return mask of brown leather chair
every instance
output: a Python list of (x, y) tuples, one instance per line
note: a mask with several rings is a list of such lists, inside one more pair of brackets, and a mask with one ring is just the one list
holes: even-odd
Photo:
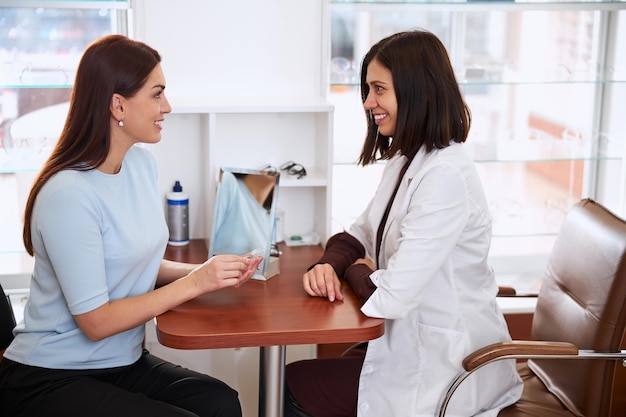
[(12, 332), (16, 324), (15, 319), (9, 299), (0, 284), (0, 362), (2, 359), (2, 355), (13, 339), (13, 336)]
[(524, 388), (521, 400), (499, 412), (499, 417), (570, 417), (574, 416), (595, 417), (609, 417), (611, 412), (615, 367), (626, 363), (626, 351), (619, 350), (626, 326), (626, 222), (613, 214), (595, 201), (585, 199), (576, 204), (568, 213), (556, 239), (540, 288), (532, 324), (531, 341), (515, 341), (487, 346), (466, 357), (461, 371), (442, 400), (439, 416), (443, 417), (451, 396), (464, 379), (478, 369), (496, 360), (509, 359), (530, 359), (518, 364), (518, 370), (524, 381)]

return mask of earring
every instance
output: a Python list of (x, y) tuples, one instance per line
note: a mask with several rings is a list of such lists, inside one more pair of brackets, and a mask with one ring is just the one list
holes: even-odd
[(123, 120), (119, 120), (118, 125), (119, 127), (123, 127), (124, 126), (124, 122)]

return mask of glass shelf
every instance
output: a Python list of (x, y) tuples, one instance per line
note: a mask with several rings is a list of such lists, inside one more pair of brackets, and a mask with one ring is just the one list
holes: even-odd
[(18, 51), (0, 48), (0, 87), (13, 89), (26, 88), (71, 88), (75, 77), (75, 68), (77, 67), (81, 52), (68, 50), (58, 54), (39, 54), (30, 50)]
[(70, 89), (74, 86), (71, 84), (0, 84), (0, 89), (32, 89), (36, 88), (39, 89), (43, 88), (48, 89)]
[[(547, 143), (533, 143), (533, 139), (529, 139), (526, 143), (521, 140), (514, 146), (508, 145), (498, 152), (495, 146), (491, 147), (482, 147), (469, 141), (465, 145), (476, 163), (534, 163), (567, 162), (571, 161), (582, 162), (620, 161), (624, 158), (617, 153), (603, 151), (595, 152), (586, 150), (584, 142), (580, 144), (579, 154), (567, 154), (572, 151), (570, 144), (557, 142), (552, 144)], [(345, 166), (356, 166), (356, 157), (351, 160), (347, 159), (336, 161), (334, 165)], [(386, 161), (380, 161), (375, 164), (385, 165)]]
[(435, 7), (439, 10), (447, 10), (451, 8), (459, 10), (468, 9), (500, 10), (505, 9), (528, 10), (564, 10), (575, 9), (612, 10), (623, 8), (626, 2), (618, 0), (576, 0), (556, 1), (534, 0), (511, 1), (505, 0), (429, 0), (408, 0), (404, 1), (390, 0), (369, 0), (353, 1), (331, 0), (331, 7), (335, 10), (378, 10), (391, 11), (400, 9), (405, 10), (418, 10), (431, 9)]
[(597, 141), (590, 141), (581, 139), (573, 134), (570, 138), (565, 137), (559, 138), (547, 136), (546, 132), (528, 130), (512, 133), (503, 140), (487, 143), (476, 143), (469, 138), (467, 144), (475, 161), (484, 163), (491, 162), (548, 162), (571, 161), (584, 161), (621, 160), (622, 144), (603, 138)]
[(103, 8), (110, 9), (130, 9), (131, 0), (6, 0), (2, 2), (2, 7), (36, 8), (36, 7), (59, 8), (71, 8), (94, 9), (99, 9)]
[(330, 0), (330, 2), (333, 6), (338, 4), (345, 5), (383, 5), (387, 7), (391, 5), (431, 4), (437, 5), (444, 4), (471, 3), (504, 3), (527, 4), (536, 4), (542, 6), (552, 4), (592, 4), (596, 6), (599, 4), (603, 4), (626, 3), (624, 0), (565, 0), (561, 1), (541, 0), (521, 0), (517, 1), (509, 0), (426, 0)]
[[(477, 86), (481, 87), (492, 86), (513, 86), (536, 85), (571, 85), (575, 84), (588, 85), (601, 85), (626, 84), (626, 74), (619, 74), (619, 78), (613, 79), (597, 79), (557, 80), (524, 79), (510, 80), (490, 80), (487, 76), (483, 79), (477, 80), (471, 80), (461, 77), (457, 77), (458, 83), (461, 87), (468, 86), (468, 87)], [(347, 88), (356, 87), (360, 87), (360, 81), (352, 81), (350, 82), (334, 82), (330, 84), (331, 90), (340, 91)], [(333, 73), (332, 76), (339, 78), (345, 77), (345, 74)]]

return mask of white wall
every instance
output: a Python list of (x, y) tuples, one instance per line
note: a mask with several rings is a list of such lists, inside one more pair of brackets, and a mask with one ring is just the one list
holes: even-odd
[(322, 0), (231, 0), (227, 1), (205, 0), (136, 0), (133, 5), (135, 9), (134, 24), (135, 38), (147, 42), (162, 54), (164, 71), (167, 81), (167, 92), (172, 96), (194, 96), (198, 95), (236, 97), (317, 96), (321, 93)]

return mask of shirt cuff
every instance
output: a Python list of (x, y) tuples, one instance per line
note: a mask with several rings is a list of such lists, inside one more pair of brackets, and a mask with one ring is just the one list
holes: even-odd
[(338, 277), (344, 276), (346, 270), (356, 260), (365, 256), (365, 250), (362, 244), (353, 236), (345, 232), (341, 232), (331, 237), (327, 242), (325, 252), (318, 262), (310, 267), (309, 271), (314, 265), (327, 263), (331, 265)]
[(364, 304), (374, 292), (377, 288), (370, 278), (373, 271), (365, 264), (354, 264), (347, 268), (344, 278), (347, 281), (359, 300)]

